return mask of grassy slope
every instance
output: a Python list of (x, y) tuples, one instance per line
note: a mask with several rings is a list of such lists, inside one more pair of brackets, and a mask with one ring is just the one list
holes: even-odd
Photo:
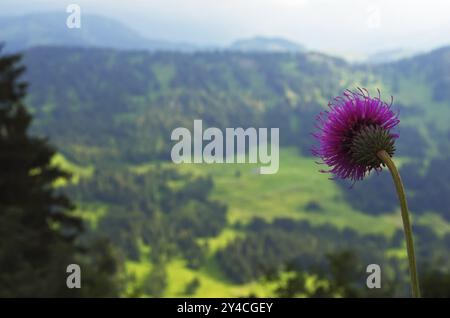
[[(247, 222), (256, 216), (269, 220), (279, 217), (285, 217), (301, 220), (307, 220), (314, 224), (329, 223), (339, 228), (350, 227), (362, 233), (375, 233), (389, 236), (402, 225), (399, 214), (376, 216), (367, 215), (350, 207), (343, 198), (342, 191), (352, 191), (340, 188), (324, 174), (318, 173), (319, 166), (314, 163), (314, 159), (299, 156), (294, 148), (280, 149), (280, 168), (277, 174), (269, 175), (260, 175), (254, 172), (259, 165), (253, 164), (184, 164), (175, 166), (182, 171), (198, 175), (212, 175), (215, 183), (215, 187), (212, 194), (215, 199), (228, 203), (228, 226), (216, 237), (207, 240), (209, 248), (208, 262), (199, 270), (194, 271), (186, 267), (183, 260), (176, 259), (167, 264), (168, 286), (164, 296), (171, 297), (180, 297), (185, 295), (185, 286), (195, 278), (200, 279), (200, 286), (193, 296), (224, 297), (234, 297), (254, 294), (258, 296), (272, 296), (274, 286), (266, 282), (254, 282), (242, 285), (231, 285), (223, 276), (213, 258), (214, 252), (224, 246), (230, 241), (245, 234), (236, 230), (233, 225), (239, 222)], [(142, 262), (127, 262), (128, 273), (134, 273), (139, 282), (151, 271), (151, 264), (143, 260)], [(450, 225), (435, 215), (429, 214), (416, 221), (424, 224), (439, 225), (436, 230), (440, 234), (450, 232)], [(93, 207), (89, 213), (83, 213), (89, 221), (98, 221), (92, 214), (105, 213), (100, 205), (87, 205), (83, 210), (89, 210), (89, 206)], [(311, 201), (318, 202), (322, 207), (322, 211), (308, 212), (304, 207)], [(137, 173), (144, 173), (155, 166), (151, 163), (144, 165), (130, 167)], [(87, 168), (77, 167), (71, 171), (79, 177), (90, 177)], [(70, 169), (71, 164), (60, 158), (56, 161), (65, 163), (66, 168)]]
[[(377, 233), (389, 236), (402, 225), (398, 215), (369, 216), (351, 208), (342, 197), (341, 189), (329, 179), (327, 175), (318, 172), (318, 167), (312, 158), (305, 158), (298, 155), (295, 149), (288, 148), (280, 150), (280, 169), (276, 175), (260, 175), (255, 172), (258, 165), (250, 164), (214, 164), (178, 165), (177, 168), (184, 172), (200, 175), (212, 175), (215, 182), (213, 197), (228, 204), (229, 225), (217, 236), (208, 240), (209, 250), (208, 261), (200, 270), (194, 271), (186, 267), (184, 261), (179, 259), (172, 260), (167, 266), (168, 280), (168, 287), (165, 293), (167, 297), (185, 297), (185, 286), (196, 277), (201, 283), (194, 296), (227, 297), (235, 297), (253, 294), (259, 296), (272, 296), (274, 288), (273, 284), (260, 281), (242, 285), (232, 285), (223, 276), (213, 258), (215, 252), (237, 237), (245, 234), (234, 229), (233, 225), (238, 222), (247, 222), (256, 216), (269, 220), (279, 217), (307, 220), (314, 224), (329, 223), (339, 228), (350, 227), (362, 233)], [(94, 226), (107, 208), (99, 204), (83, 205), (79, 212)], [(90, 177), (92, 169), (73, 165), (60, 155), (54, 161), (73, 173), (75, 182), (81, 177)], [(433, 226), (439, 234), (450, 233), (450, 225), (434, 214), (428, 214), (417, 221), (421, 223)], [(140, 262), (127, 262), (127, 272), (135, 274), (138, 282), (144, 279), (153, 267), (147, 261)], [(311, 201), (319, 202), (323, 210), (318, 212), (307, 212), (304, 207)], [(154, 163), (131, 167), (137, 173), (143, 173), (153, 168)]]
[[(260, 217), (270, 221), (275, 218), (284, 217), (309, 221), (314, 224), (330, 223), (339, 228), (350, 227), (362, 233), (380, 233), (390, 236), (401, 223), (396, 222), (394, 216), (370, 216), (353, 209), (343, 198), (341, 190), (334, 182), (328, 179), (329, 175), (318, 172), (319, 166), (315, 163), (313, 158), (300, 157), (295, 149), (287, 148), (280, 150), (280, 168), (277, 174), (269, 175), (260, 175), (255, 172), (259, 164), (184, 164), (176, 166), (182, 171), (200, 175), (212, 175), (215, 185), (212, 198), (225, 202), (228, 206), (228, 216), (230, 227), (237, 222), (247, 222), (253, 218)], [(305, 206), (312, 201), (319, 203), (324, 211), (310, 212), (305, 210)], [(141, 166), (137, 169), (140, 173), (144, 173), (146, 169), (151, 169), (152, 164), (145, 167)], [(240, 176), (237, 176), (239, 170)]]
[[(212, 256), (216, 250), (222, 247), (239, 235), (246, 235), (236, 231), (232, 226), (237, 222), (247, 222), (256, 216), (269, 220), (279, 217), (308, 220), (314, 224), (330, 223), (339, 228), (350, 227), (364, 233), (379, 233), (390, 236), (400, 224), (400, 219), (394, 215), (375, 217), (366, 215), (353, 209), (343, 200), (341, 190), (325, 175), (318, 172), (318, 166), (314, 163), (314, 159), (300, 157), (294, 149), (282, 149), (280, 153), (280, 168), (277, 174), (271, 175), (260, 175), (254, 172), (259, 165), (247, 164), (201, 164), (191, 165), (187, 164), (177, 166), (181, 171), (201, 175), (212, 175), (215, 183), (213, 197), (227, 203), (229, 224), (219, 236), (208, 240), (210, 251), (209, 259), (205, 266), (196, 272), (186, 268), (181, 260), (175, 260), (169, 264), (168, 269), (169, 288), (166, 292), (166, 296), (178, 297), (183, 295), (184, 288), (194, 277), (198, 278), (202, 284), (194, 296), (210, 296), (225, 297), (242, 296), (253, 294), (260, 296), (271, 296), (274, 287), (262, 282), (258, 282), (242, 285), (232, 285), (223, 278)], [(324, 209), (320, 212), (305, 212), (305, 206), (312, 201), (319, 202)], [(153, 163), (132, 168), (135, 172), (143, 173), (147, 170), (153, 168)], [(240, 173), (239, 178), (236, 171)]]

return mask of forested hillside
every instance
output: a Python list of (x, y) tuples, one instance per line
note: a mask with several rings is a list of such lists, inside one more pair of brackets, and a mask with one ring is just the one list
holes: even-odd
[[(172, 53), (125, 52), (112, 50), (41, 47), (25, 52), (26, 81), (30, 83), (27, 104), (35, 119), (33, 129), (36, 134), (49, 136), (60, 152), (53, 162), (73, 172), (72, 182), (57, 183), (77, 204), (77, 214), (85, 220), (92, 234), (106, 237), (121, 251), (129, 281), (123, 295), (181, 296), (270, 296), (281, 294), (285, 289), (279, 287), (293, 268), (307, 274), (307, 279), (315, 281), (336, 279), (316, 272), (334, 265), (333, 251), (352, 251), (361, 260), (361, 264), (378, 263), (385, 265), (390, 295), (405, 295), (404, 281), (394, 281), (394, 277), (406, 277), (399, 211), (388, 174), (382, 173), (350, 188), (350, 184), (328, 180), (326, 175), (321, 174), (310, 153), (315, 116), (326, 107), (329, 100), (347, 88), (367, 87), (374, 96), (380, 88), (382, 98), (389, 101), (393, 94), (393, 108), (399, 111), (401, 121), (397, 152), (416, 227), (420, 264), (448, 264), (450, 247), (449, 172), (446, 168), (450, 146), (450, 48), (445, 48), (423, 55), (384, 65), (352, 65), (343, 60), (316, 53), (240, 53), (236, 52)], [(170, 162), (171, 131), (180, 126), (192, 129), (193, 119), (202, 119), (206, 127), (280, 127), (280, 173), (269, 176), (256, 175), (252, 165), (175, 165)], [(333, 295), (354, 289), (338, 285), (327, 291)]]

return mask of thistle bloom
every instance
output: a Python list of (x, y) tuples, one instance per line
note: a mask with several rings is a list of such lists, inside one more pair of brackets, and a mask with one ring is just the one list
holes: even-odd
[(357, 92), (345, 91), (343, 96), (337, 97), (329, 104), (329, 110), (319, 114), (317, 128), (320, 130), (312, 135), (321, 143), (313, 149), (313, 154), (321, 158), (324, 163), (329, 166), (330, 170), (321, 170), (321, 172), (329, 172), (342, 179), (349, 179), (354, 181), (361, 180), (373, 170), (380, 170), (383, 162), (377, 156), (378, 150), (385, 150), (391, 157), (395, 152), (394, 141), (398, 136), (390, 131), (399, 123), (398, 116), (391, 109), (391, 105), (384, 102), (379, 97), (371, 97), (367, 91), (360, 88)]
[(391, 157), (395, 153), (394, 141), (399, 136), (390, 132), (399, 122), (398, 116), (391, 109), (391, 105), (381, 101), (380, 95), (376, 97), (371, 97), (366, 89), (359, 89), (356, 93), (348, 90), (340, 97), (336, 97), (329, 105), (330, 110), (320, 113), (317, 119), (319, 123), (316, 127), (320, 130), (313, 135), (319, 140), (319, 147), (313, 148), (313, 154), (321, 158), (330, 169), (321, 172), (329, 172), (342, 179), (361, 180), (373, 170), (381, 170), (382, 165), (387, 166), (392, 176), (399, 200), (406, 242), (411, 281), (412, 295), (420, 298), (420, 292), (416, 264), (412, 230), (404, 188), (398, 171)]

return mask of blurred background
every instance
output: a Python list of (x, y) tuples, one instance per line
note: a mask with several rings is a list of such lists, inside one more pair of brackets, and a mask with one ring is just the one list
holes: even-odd
[[(327, 107), (328, 101), (348, 88), (365, 87), (374, 95), (380, 94), (400, 114), (396, 157), (409, 199), (423, 296), (430, 297), (450, 297), (450, 160), (450, 4), (445, 0), (383, 1), (280, 0), (218, 1), (197, 0), (133, 1), (76, 1), (81, 9), (81, 28), (68, 28), (66, 7), (74, 1), (45, 1), (3, 0), (0, 5), (0, 164), (0, 297), (409, 297), (407, 258), (398, 203), (389, 173), (383, 171), (355, 184), (330, 180), (310, 153), (316, 115)], [(192, 129), (194, 119), (202, 119), (204, 127), (280, 127), (280, 170), (274, 175), (260, 175), (255, 172), (259, 164), (173, 164), (170, 158), (172, 129), (182, 126)], [(82, 289), (66, 288), (66, 266), (73, 263), (80, 264)], [(366, 265), (380, 264), (382, 289), (366, 288)]]

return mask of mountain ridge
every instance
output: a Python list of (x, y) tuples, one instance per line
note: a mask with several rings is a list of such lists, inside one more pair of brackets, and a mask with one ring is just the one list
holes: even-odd
[(257, 36), (249, 38), (238, 39), (229, 45), (221, 46), (214, 45), (202, 46), (186, 42), (175, 42), (148, 38), (118, 20), (104, 16), (93, 14), (82, 14), (81, 28), (69, 29), (66, 25), (67, 14), (58, 12), (46, 12), (17, 16), (8, 16), (0, 17), (0, 38), (7, 43), (5, 50), (10, 51), (18, 51), (37, 46), (96, 47), (129, 50), (170, 51), (188, 52), (199, 51), (219, 51), (266, 52), (305, 52), (304, 46), (280, 37), (271, 37)]
[(194, 45), (185, 43), (178, 43), (161, 40), (149, 39), (143, 36), (138, 32), (130, 28), (121, 22), (114, 19), (99, 15), (89, 14), (82, 14), (81, 28), (69, 29), (66, 25), (67, 14), (58, 12), (47, 12), (45, 13), (1, 17), (0, 22), (0, 37), (6, 44), (5, 49), (9, 51), (18, 51), (37, 46), (47, 46), (45, 45), (76, 47), (96, 47), (131, 50), (129, 49), (154, 51), (161, 50), (192, 51), (195, 47)]
[(244, 38), (236, 40), (227, 48), (228, 50), (246, 52), (304, 52), (306, 51), (305, 47), (292, 41), (279, 37), (275, 37), (256, 36), (248, 38)]

